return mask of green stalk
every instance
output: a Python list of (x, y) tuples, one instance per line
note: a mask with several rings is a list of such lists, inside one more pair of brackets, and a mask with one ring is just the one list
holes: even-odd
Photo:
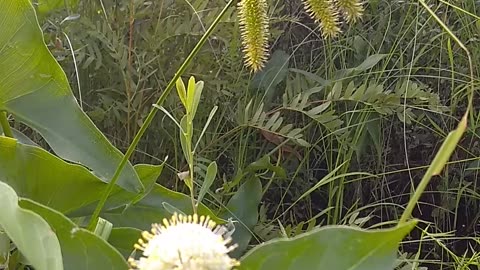
[(4, 135), (7, 137), (14, 138), (14, 136), (11, 128), (8, 122), (7, 115), (7, 113), (3, 111), (0, 111), (0, 124), (3, 130)]
[[(88, 228), (91, 232), (95, 229), (98, 218), (102, 209), (114, 187), (124, 167), (133, 153), (141, 138), (153, 120), (158, 110), (156, 107), (152, 107), (152, 108), (139, 130), (135, 136), (126, 153), (117, 168), (113, 176), (101, 198), (93, 214), (89, 223)], [(212, 24), (207, 30), (182, 64), (177, 71), (175, 75), (169, 83), (162, 94), (157, 101), (155, 105), (161, 106), (175, 85), (177, 81), (184, 72), (190, 63), (199, 51), (218, 24), (223, 16), (232, 5), (235, 0), (230, 0)]]
[(424, 0), (418, 0), (419, 2), (452, 39), (459, 45), (461, 49), (465, 51), (468, 59), (470, 71), (470, 92), (468, 96), (468, 106), (466, 111), (456, 129), (449, 133), (421, 181), (416, 189), (400, 219), (398, 224), (399, 226), (405, 223), (411, 216), (415, 206), (419, 200), (422, 194), (433, 176), (439, 175), (452, 154), (465, 131), (467, 127), (467, 117), (473, 117), (473, 101), (474, 87), (473, 64), (470, 53), (466, 46), (461, 41), (435, 13), (430, 8), (425, 2)]
[(431, 164), (424, 175), (421, 181), (415, 190), (414, 194), (410, 199), (407, 206), (400, 219), (398, 226), (400, 226), (408, 221), (408, 220), (412, 215), (412, 213), (416, 205), (427, 186), (433, 176), (440, 174), (443, 168), (448, 161), (452, 154), (465, 131), (467, 127), (467, 123), (468, 111), (467, 111), (458, 125), (457, 129), (449, 133), (449, 134), (443, 143)]

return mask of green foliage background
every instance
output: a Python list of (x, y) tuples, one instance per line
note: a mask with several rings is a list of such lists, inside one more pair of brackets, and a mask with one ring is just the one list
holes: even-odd
[[(230, 218), (237, 222), (234, 237), (239, 243), (238, 256), (249, 250), (245, 259), (245, 269), (264, 269), (259, 266), (250, 266), (249, 259), (259, 256), (267, 260), (278, 261), (267, 256), (269, 245), (255, 248), (259, 243), (278, 238), (281, 246), (296, 245), (305, 233), (324, 239), (326, 231), (315, 227), (327, 225), (347, 225), (359, 228), (387, 227), (390, 221), (400, 219), (403, 209), (449, 131), (455, 129), (467, 107), (467, 97), (471, 81), (476, 89), (479, 83), (478, 75), (479, 47), (475, 45), (480, 32), (479, 5), (474, 1), (428, 1), (435, 13), (471, 51), (475, 77), (471, 79), (468, 60), (456, 42), (440, 27), (417, 1), (369, 1), (362, 21), (343, 27), (343, 34), (332, 40), (324, 40), (298, 1), (270, 0), (272, 56), (263, 71), (253, 74), (244, 68), (235, 8), (230, 8), (183, 76), (194, 76), (205, 83), (201, 101), (196, 113), (193, 143), (199, 141), (195, 154), (196, 191), (200, 191), (207, 176), (207, 168), (214, 160), (218, 166), (217, 177), (202, 201), (201, 212), (226, 220)], [(0, 137), (0, 178), (15, 189), (18, 196), (27, 198), (18, 205), (41, 215), (52, 228), (81, 226), (66, 219), (90, 215), (121, 157), (114, 145), (124, 153), (146, 116), (180, 65), (224, 6), (224, 0), (112, 1), (77, 1), (47, 1), (55, 10), (39, 5), (37, 11), (47, 47), (66, 73), (67, 81), (59, 74), (65, 97), (73, 106), (52, 106), (49, 112), (34, 94), (25, 95), (22, 103), (5, 95), (0, 95), (0, 109), (13, 114), (12, 126), (46, 149), (55, 152), (60, 158), (49, 155), (48, 151)], [(421, 220), (401, 246), (396, 269), (473, 269), (479, 265), (480, 195), (478, 178), (478, 115), (475, 111), (463, 138), (447, 166), (427, 187), (413, 215)], [(148, 229), (151, 223), (170, 214), (171, 210), (190, 211), (189, 189), (176, 175), (188, 169), (177, 126), (166, 114), (159, 112), (137, 148), (131, 163), (158, 164), (129, 166), (102, 215), (116, 227), (107, 242), (80, 228), (79, 237), (113, 258), (128, 254), (127, 245), (119, 240), (125, 235), (139, 235), (138, 229)], [(17, 173), (14, 164), (28, 164), (38, 159), (58, 164), (57, 170), (40, 170), (22, 175), (24, 184), (8, 182)], [(106, 137), (93, 128), (78, 140), (73, 122), (38, 121), (25, 116), (31, 115), (41, 119), (68, 114), (91, 120), (79, 121), (84, 125), (98, 127)], [(76, 172), (75, 181), (85, 183), (85, 191), (75, 198), (62, 191), (64, 170)], [(1, 68), (0, 77), (10, 80), (1, 82), (0, 93), (7, 93), (5, 86), (43, 85), (41, 75), (37, 81), (11, 76), (9, 70)], [(185, 113), (180, 98), (172, 93), (162, 106), (178, 122)], [(45, 194), (36, 184), (44, 173), (58, 192)], [(375, 269), (367, 264), (352, 268), (331, 263), (328, 269)], [(66, 133), (47, 137), (52, 126), (65, 126)], [(214, 105), (219, 106), (201, 139), (201, 133)], [(74, 253), (78, 245), (63, 241), (58, 234), (62, 251), (66, 244)], [(91, 175), (86, 168), (66, 162), (59, 158), (85, 165), (101, 175)], [(91, 149), (102, 153), (88, 153), (89, 141), (102, 141), (102, 147), (91, 145)], [(39, 63), (49, 58), (46, 51), (37, 55)], [(398, 242), (406, 232), (391, 233)], [(394, 259), (396, 248), (394, 244), (387, 250)], [(69, 82), (79, 106), (67, 90)], [(60, 95), (52, 95), (48, 104), (54, 104)], [(124, 203), (134, 201), (134, 206), (125, 208)], [(292, 264), (293, 270), (304, 266)], [(142, 185), (145, 190), (135, 195)], [(39, 111), (51, 117), (40, 116)]]

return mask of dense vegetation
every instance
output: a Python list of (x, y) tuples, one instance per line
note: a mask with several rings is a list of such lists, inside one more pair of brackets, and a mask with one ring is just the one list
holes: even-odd
[[(480, 183), (478, 177), (480, 162), (478, 96), (469, 97), (480, 85), (478, 65), (480, 61), (480, 6), (478, 1), (416, 1), (371, 0), (366, 3), (361, 20), (341, 24), (342, 33), (333, 38), (323, 36), (318, 24), (309, 17), (301, 1), (269, 0), (268, 4), (269, 26), (269, 58), (264, 68), (254, 73), (244, 65), (240, 27), (235, 7), (230, 7), (183, 74), (184, 88), (190, 89), (188, 78), (194, 76), (198, 86), (204, 81), (200, 101), (194, 109), (181, 98), (181, 90), (171, 92), (157, 109), (157, 114), (141, 139), (130, 161), (134, 164), (146, 163), (164, 166), (160, 176), (145, 164), (131, 167), (169, 189), (195, 197), (199, 196), (206, 209), (220, 218), (235, 220), (238, 258), (243, 251), (275, 238), (291, 238), (327, 225), (345, 225), (368, 229), (389, 228), (401, 219), (407, 205), (449, 132), (462, 125), (461, 118), (468, 111), (466, 130), (446, 165), (436, 171), (412, 213), (420, 221), (400, 245), (396, 269), (480, 269)], [(125, 153), (156, 102), (162, 95), (181, 65), (226, 4), (224, 0), (109, 1), (95, 0), (59, 1), (55, 10), (37, 8), (38, 19), (48, 48), (65, 72), (78, 104), (113, 145)], [(117, 211), (100, 215), (115, 226), (148, 229), (150, 219), (157, 216), (132, 205), (119, 215)], [(12, 113), (10, 125), (25, 134), (37, 144), (67, 160), (75, 160), (61, 155), (47, 137), (19, 115), (0, 106), (0, 110)], [(98, 191), (81, 208), (48, 206), (74, 218), (85, 216), (102, 193)], [(190, 130), (190, 152), (186, 150), (179, 127)], [(170, 205), (167, 199), (162, 214), (189, 206)], [(44, 207), (29, 201), (22, 206), (33, 209)], [(193, 125), (188, 127), (187, 120), (193, 109)], [(86, 225), (88, 220), (75, 220), (77, 225)], [(122, 254), (129, 254), (128, 248), (120, 245)], [(29, 199), (43, 203), (40, 195)], [(81, 163), (94, 171), (93, 165)]]

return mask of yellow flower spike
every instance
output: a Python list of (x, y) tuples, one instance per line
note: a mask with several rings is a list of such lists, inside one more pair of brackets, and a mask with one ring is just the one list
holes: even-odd
[(339, 19), (338, 12), (335, 5), (335, 1), (331, 0), (303, 0), (306, 10), (312, 19), (319, 23), (322, 34), (325, 38), (332, 38), (337, 36), (341, 31), (339, 24)]
[(139, 239), (138, 243), (134, 245), (135, 249), (142, 251), (142, 256), (137, 259), (130, 257), (128, 262), (132, 270), (230, 270), (234, 267), (239, 265), (238, 261), (229, 257), (228, 253), (237, 247), (234, 245), (229, 245), (232, 239), (226, 235), (227, 231), (225, 227), (218, 225), (208, 217), (195, 215), (189, 216), (174, 214), (170, 220), (164, 219), (163, 224), (152, 224), (152, 235), (148, 232), (142, 233), (143, 238)]
[(358, 0), (336, 0), (337, 6), (339, 10), (342, 14), (345, 19), (348, 23), (354, 23), (359, 19), (360, 19), (363, 14), (364, 9), (362, 1)]
[(255, 72), (263, 68), (268, 57), (268, 41), (269, 27), (267, 13), (267, 4), (266, 0), (241, 0), (238, 5), (239, 13), (239, 21), (245, 61), (245, 65), (250, 68)]

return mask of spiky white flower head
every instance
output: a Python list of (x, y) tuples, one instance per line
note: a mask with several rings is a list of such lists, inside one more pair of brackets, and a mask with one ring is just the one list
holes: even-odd
[(142, 233), (142, 237), (135, 246), (135, 249), (143, 251), (142, 255), (139, 259), (129, 258), (129, 262), (131, 269), (142, 270), (229, 270), (239, 265), (238, 261), (229, 257), (228, 253), (233, 250), (236, 246), (231, 244), (231, 238), (226, 236), (227, 230), (224, 226), (218, 225), (207, 216), (190, 215), (186, 216), (184, 215), (174, 214), (170, 220), (164, 219), (163, 224), (153, 224), (151, 232), (146, 231)]

